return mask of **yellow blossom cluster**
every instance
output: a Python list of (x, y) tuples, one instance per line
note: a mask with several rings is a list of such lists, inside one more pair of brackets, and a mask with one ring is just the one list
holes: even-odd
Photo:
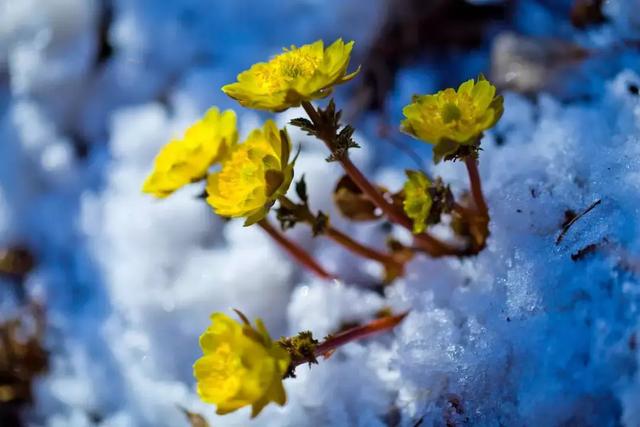
[[(144, 182), (143, 191), (159, 198), (166, 197), (185, 185), (205, 181), (206, 201), (219, 216), (244, 219), (246, 226), (259, 222), (266, 231), (270, 229), (264, 219), (276, 201), (287, 201), (285, 195), (293, 180), (295, 159), (291, 160), (292, 143), (285, 129), (279, 129), (273, 120), (267, 120), (261, 128), (255, 129), (239, 144), (235, 111), (212, 108), (188, 129), (182, 138), (171, 140), (157, 155), (153, 170)], [(427, 176), (420, 171), (408, 171), (403, 191), (402, 208), (387, 201), (348, 160), (346, 150), (358, 145), (352, 140), (353, 128), (339, 123), (340, 115), (332, 101), (325, 110), (314, 108), (309, 101), (325, 98), (332, 93), (333, 87), (353, 79), (360, 69), (348, 74), (353, 43), (339, 39), (327, 47), (320, 41), (288, 49), (266, 62), (257, 63), (239, 74), (236, 82), (223, 86), (222, 91), (245, 107), (276, 112), (303, 105), (310, 118), (293, 119), (292, 124), (325, 141), (332, 152), (330, 159), (341, 161), (346, 171), (365, 198), (391, 220), (418, 234), (425, 233), (429, 216), (440, 212), (437, 207), (443, 204)], [(283, 406), (286, 400), (282, 379), (296, 360), (278, 343), (274, 343), (259, 318), (252, 326), (241, 314), (241, 323), (221, 313), (213, 313), (210, 325), (199, 339), (203, 355), (194, 365), (198, 393), (203, 401), (216, 405), (218, 414), (225, 414), (247, 406), (252, 406), (252, 416), (257, 416), (271, 401)], [(434, 94), (417, 96), (403, 110), (402, 131), (433, 145), (434, 160), (476, 156), (482, 133), (496, 124), (503, 112), (503, 101), (492, 84), (481, 76), (463, 83), (456, 89), (450, 88)], [(334, 231), (332, 235), (375, 260), (386, 259), (384, 254), (367, 248)], [(484, 204), (477, 171), (470, 168), (476, 201), (477, 208)], [(447, 246), (424, 234), (425, 247), (442, 249), (440, 255), (452, 253)], [(302, 180), (296, 190), (306, 209), (306, 187)], [(310, 257), (299, 256), (308, 266)], [(475, 159), (466, 166), (475, 169)]]
[(143, 191), (160, 198), (167, 197), (175, 191), (185, 185), (203, 179), (212, 165), (223, 160), (228, 154), (237, 141), (236, 114), (231, 109), (221, 113), (218, 108), (213, 107), (199, 120), (188, 128), (182, 139), (174, 139), (162, 148), (155, 160), (154, 169), (144, 182)]
[(256, 417), (268, 403), (273, 402), (283, 406), (287, 400), (282, 380), (290, 365), (290, 356), (282, 347), (272, 341), (262, 321), (258, 319), (255, 327), (246, 322), (240, 323), (221, 313), (214, 313), (211, 317), (211, 324), (200, 337), (200, 346), (204, 355), (194, 363), (194, 375), (197, 381), (197, 391), (202, 401), (216, 405), (218, 414), (224, 414), (235, 411), (246, 406), (252, 406), (252, 417)]
[(484, 131), (494, 126), (503, 113), (503, 98), (496, 95), (496, 88), (488, 81), (484, 77), (480, 76), (477, 81), (471, 79), (461, 84), (457, 90), (450, 88), (440, 91), (436, 94), (415, 96), (412, 103), (406, 106), (403, 110), (405, 117), (401, 125), (403, 131), (421, 140), (435, 145), (434, 152), (436, 159), (454, 153), (462, 145), (472, 145), (476, 143)]
[(333, 86), (346, 82), (354, 78), (358, 71), (347, 74), (350, 56), (354, 42), (344, 43), (342, 39), (338, 39), (326, 49), (322, 40), (299, 47), (292, 46), (273, 58), (268, 62), (255, 63), (250, 69), (239, 74), (235, 83), (226, 85), (221, 89), (229, 96), (235, 99), (244, 107), (279, 112), (291, 107), (299, 106), (303, 102), (327, 97), (332, 91)]
[(207, 201), (214, 209), (217, 214), (227, 217), (246, 217), (245, 225), (250, 225), (263, 219), (277, 198), (285, 194), (290, 185), (293, 178), (293, 164), (289, 164), (289, 157), (291, 149), (291, 143), (286, 131), (280, 131), (272, 120), (268, 120), (262, 128), (254, 130), (245, 141), (237, 146), (222, 166), (221, 170), (209, 175), (206, 188), (208, 196)]

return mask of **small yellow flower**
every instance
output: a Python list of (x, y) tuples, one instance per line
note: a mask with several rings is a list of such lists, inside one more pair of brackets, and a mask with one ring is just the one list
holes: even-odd
[(406, 106), (403, 110), (406, 119), (402, 121), (402, 130), (407, 133), (419, 139), (436, 145), (434, 152), (435, 158), (454, 153), (462, 145), (472, 145), (478, 142), (478, 139), (484, 131), (494, 126), (503, 113), (503, 98), (496, 95), (496, 88), (481, 75), (476, 82), (472, 79), (461, 84), (456, 92), (452, 87), (432, 95), (415, 96), (412, 103)]
[(327, 97), (332, 91), (333, 86), (346, 82), (355, 77), (359, 70), (347, 75), (350, 56), (354, 42), (344, 43), (341, 38), (325, 49), (322, 40), (299, 47), (292, 46), (273, 58), (268, 62), (255, 63), (250, 69), (239, 74), (235, 83), (226, 85), (221, 89), (229, 96), (235, 99), (244, 107), (278, 112), (297, 106), (302, 102)]
[(197, 393), (204, 402), (216, 405), (217, 413), (221, 415), (235, 411), (245, 406), (252, 406), (252, 417), (256, 417), (268, 403), (273, 402), (283, 406), (287, 400), (282, 380), (290, 363), (290, 357), (286, 350), (272, 341), (261, 319), (256, 319), (256, 327), (251, 326), (243, 316), (243, 323), (239, 323), (222, 313), (214, 313), (211, 317), (211, 324), (200, 338), (200, 346), (204, 355), (194, 363), (194, 375), (197, 381)]
[(226, 217), (246, 217), (245, 226), (253, 224), (264, 218), (275, 201), (287, 191), (293, 178), (293, 164), (289, 164), (291, 142), (285, 130), (279, 131), (274, 122), (269, 119), (262, 128), (254, 130), (244, 142), (236, 146), (227, 160), (223, 162), (221, 170), (209, 175), (207, 183), (208, 202), (214, 209), (217, 214)]
[(174, 139), (162, 148), (155, 160), (154, 169), (145, 181), (142, 191), (160, 198), (165, 198), (181, 187), (204, 178), (209, 168), (215, 163), (223, 159), (237, 142), (236, 115), (232, 110), (221, 112), (215, 107), (207, 111), (203, 118), (194, 123), (186, 132), (182, 139)]
[(406, 172), (408, 178), (404, 185), (404, 192), (405, 198), (403, 202), (403, 208), (408, 217), (413, 220), (413, 231), (415, 234), (425, 232), (427, 220), (429, 216), (433, 202), (432, 198), (428, 190), (431, 184), (429, 180), (423, 172), (408, 170)]

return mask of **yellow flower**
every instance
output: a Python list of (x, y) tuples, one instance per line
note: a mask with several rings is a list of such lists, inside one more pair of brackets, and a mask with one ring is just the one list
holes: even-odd
[(174, 139), (164, 146), (155, 159), (154, 169), (145, 181), (142, 191), (160, 198), (165, 198), (181, 187), (204, 178), (209, 168), (215, 163), (223, 159), (237, 142), (236, 115), (232, 110), (221, 112), (215, 107), (207, 111), (203, 118), (194, 123), (186, 132), (182, 139)]
[(252, 405), (252, 417), (256, 417), (268, 403), (273, 402), (283, 406), (287, 400), (282, 381), (290, 363), (290, 357), (286, 350), (277, 344), (273, 343), (261, 319), (256, 320), (256, 327), (251, 326), (243, 316), (243, 323), (239, 323), (222, 313), (214, 313), (211, 317), (211, 324), (200, 338), (200, 346), (204, 355), (194, 363), (194, 375), (197, 381), (197, 393), (205, 403), (215, 404), (220, 415), (235, 411), (245, 406)]
[(264, 218), (277, 198), (285, 194), (290, 185), (293, 178), (293, 164), (289, 164), (289, 158), (291, 147), (291, 142), (285, 130), (279, 131), (274, 122), (269, 119), (262, 128), (254, 130), (249, 136), (245, 142), (236, 146), (227, 160), (223, 162), (221, 170), (209, 175), (207, 184), (208, 202), (214, 209), (217, 214), (226, 217), (246, 217), (245, 226), (253, 224)]
[(406, 173), (408, 179), (404, 185), (404, 192), (405, 198), (403, 202), (403, 208), (408, 217), (413, 220), (413, 231), (415, 234), (425, 232), (427, 220), (429, 216), (433, 202), (432, 198), (428, 190), (431, 184), (423, 172), (407, 170)]
[(358, 73), (359, 69), (350, 74), (346, 74), (354, 41), (344, 44), (343, 39), (339, 39), (325, 49), (322, 40), (299, 47), (292, 46), (266, 63), (262, 62), (254, 64), (250, 69), (239, 74), (235, 83), (226, 85), (222, 89), (225, 93), (245, 107), (278, 112), (298, 105), (302, 102), (327, 97), (332, 91), (332, 87), (350, 80)]
[(434, 155), (437, 159), (456, 152), (461, 145), (471, 146), (477, 143), (479, 138), (484, 131), (494, 126), (503, 113), (503, 98), (496, 95), (496, 88), (481, 75), (476, 82), (472, 79), (461, 84), (456, 92), (452, 87), (432, 95), (415, 96), (412, 103), (406, 106), (403, 110), (406, 119), (402, 121), (402, 130), (407, 133), (419, 139), (436, 145), (434, 149)]

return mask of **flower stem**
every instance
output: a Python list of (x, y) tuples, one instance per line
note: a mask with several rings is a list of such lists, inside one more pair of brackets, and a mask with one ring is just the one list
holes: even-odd
[[(402, 212), (386, 200), (383, 196), (346, 155), (340, 162), (347, 173), (352, 180), (360, 189), (376, 206), (382, 210), (389, 220), (411, 231), (413, 227), (412, 221)], [(439, 240), (428, 233), (413, 234), (414, 239), (419, 247), (434, 256), (452, 255), (458, 254), (458, 250)]]
[[(349, 158), (346, 154), (339, 159), (344, 170), (351, 179), (358, 187), (386, 216), (392, 222), (398, 224), (411, 231), (413, 227), (411, 219), (384, 198), (383, 194), (374, 186)], [(459, 250), (445, 243), (425, 232), (413, 236), (419, 248), (433, 256), (456, 255), (462, 254)], [(317, 125), (320, 123), (319, 116), (317, 111), (310, 102), (304, 101), (302, 105), (312, 122)], [(321, 138), (325, 143), (331, 152), (333, 150), (333, 140), (335, 134)]]
[(354, 240), (344, 233), (329, 225), (324, 231), (325, 235), (344, 247), (365, 258), (377, 261), (387, 266), (396, 268), (402, 268), (402, 264), (394, 259), (391, 255), (381, 252), (373, 248), (364, 245)]
[(465, 159), (465, 164), (468, 172), (472, 194), (476, 208), (479, 214), (484, 217), (488, 217), (488, 209), (483, 193), (479, 173), (477, 166), (476, 159), (468, 155)]
[(297, 244), (289, 239), (283, 234), (278, 231), (266, 218), (258, 222), (258, 225), (272, 238), (288, 253), (303, 266), (323, 279), (335, 279), (336, 277), (328, 272), (321, 266), (317, 262), (310, 254)]
[(340, 161), (344, 169), (352, 180), (358, 187), (376, 206), (382, 210), (389, 220), (402, 226), (411, 230), (413, 226), (410, 219), (405, 215), (397, 210), (392, 204), (387, 201), (384, 197), (347, 156), (340, 160)]
[[(358, 326), (339, 333), (335, 335), (330, 336), (316, 347), (314, 353), (315, 357), (325, 356), (330, 354), (338, 348), (352, 341), (363, 339), (372, 335), (385, 332), (397, 326), (408, 314), (408, 311), (395, 316), (387, 316), (370, 322), (364, 325)], [(311, 362), (310, 358), (300, 358), (291, 362), (294, 367), (306, 363)]]
[[(352, 252), (365, 258), (377, 261), (390, 268), (397, 269), (402, 269), (402, 264), (395, 259), (389, 254), (382, 252), (358, 242), (343, 232), (335, 228), (327, 222), (327, 224), (322, 228), (321, 233)], [(300, 220), (312, 226), (314, 225), (316, 218), (307, 205), (298, 205), (285, 196), (279, 198), (281, 205), (296, 213)]]

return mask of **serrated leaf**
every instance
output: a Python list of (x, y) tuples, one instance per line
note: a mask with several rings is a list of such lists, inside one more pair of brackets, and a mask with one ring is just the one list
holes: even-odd
[(340, 110), (336, 110), (335, 102), (332, 98), (324, 109), (320, 108), (316, 109), (317, 116), (313, 123), (306, 119), (295, 119), (291, 121), (292, 125), (297, 126), (315, 136), (327, 142), (331, 148), (332, 152), (326, 159), (329, 162), (340, 160), (344, 158), (350, 148), (359, 148), (359, 145), (354, 141), (352, 137), (355, 130), (352, 126), (347, 125), (340, 129), (340, 120), (342, 113)]
[(338, 135), (338, 139), (343, 139), (350, 140), (355, 130), (351, 125), (347, 125), (342, 128)]
[(339, 161), (346, 157), (348, 154), (348, 150), (352, 148), (360, 148), (359, 144), (356, 143), (351, 137), (354, 130), (349, 126), (347, 126), (337, 135), (334, 148), (330, 156), (326, 159), (328, 162)]
[(339, 161), (341, 157), (339, 156), (334, 152), (327, 157), (326, 156), (325, 161), (329, 163)]
[(289, 124), (299, 128), (303, 131), (312, 136), (317, 136), (317, 130), (315, 126), (309, 119), (305, 118), (295, 118), (290, 121)]
[(319, 118), (319, 123), (317, 123), (317, 129), (328, 132), (331, 134), (335, 134), (339, 128), (339, 123), (341, 116), (341, 111), (336, 111), (335, 101), (332, 98), (325, 109), (320, 108), (317, 110)]

